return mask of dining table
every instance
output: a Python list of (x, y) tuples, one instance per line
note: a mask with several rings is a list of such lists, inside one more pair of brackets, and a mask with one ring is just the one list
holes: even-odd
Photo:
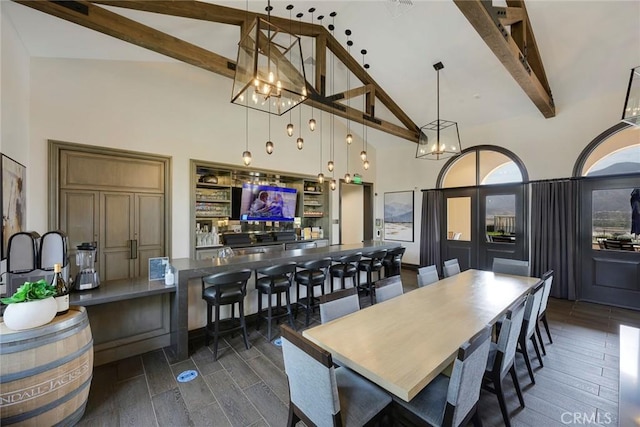
[(358, 373), (403, 400), (409, 401), (454, 360), (459, 347), (488, 325), (492, 325), (515, 303), (528, 294), (534, 285), (540, 282), (539, 278), (509, 275), (470, 269), (427, 286), (419, 288), (387, 301), (379, 303), (324, 324), (303, 331), (303, 336), (332, 354), (333, 359), (338, 363)]

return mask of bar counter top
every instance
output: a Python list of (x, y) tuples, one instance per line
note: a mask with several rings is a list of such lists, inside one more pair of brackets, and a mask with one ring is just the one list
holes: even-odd
[(163, 280), (151, 281), (143, 277), (127, 279), (113, 280), (104, 283), (97, 288), (89, 290), (77, 291), (73, 291), (70, 295), (69, 301), (71, 305), (89, 306), (120, 301), (126, 299), (139, 298), (158, 294), (176, 292), (176, 285), (165, 285)]

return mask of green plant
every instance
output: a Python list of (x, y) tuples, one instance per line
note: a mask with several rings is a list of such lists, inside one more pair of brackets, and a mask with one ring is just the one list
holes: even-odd
[(16, 291), (10, 298), (1, 298), (0, 301), (4, 304), (8, 304), (25, 302), (44, 299), (57, 295), (55, 287), (48, 283), (43, 279), (36, 282), (26, 282), (16, 290)]

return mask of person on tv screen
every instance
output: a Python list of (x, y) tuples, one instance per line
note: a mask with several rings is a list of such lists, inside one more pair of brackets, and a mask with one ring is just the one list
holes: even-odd
[(270, 205), (267, 203), (269, 195), (267, 191), (261, 191), (259, 194), (257, 199), (253, 201), (250, 207), (249, 212), (250, 216), (261, 216), (269, 212)]
[(274, 197), (269, 206), (269, 212), (270, 216), (277, 217), (282, 217), (283, 215), (284, 201), (282, 195), (279, 193), (275, 193)]

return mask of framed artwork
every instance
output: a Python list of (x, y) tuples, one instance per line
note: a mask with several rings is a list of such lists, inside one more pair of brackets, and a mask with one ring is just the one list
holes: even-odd
[(9, 238), (17, 232), (24, 231), (26, 227), (26, 167), (7, 156), (2, 155), (1, 164), (2, 188), (1, 198), (2, 210), (1, 251), (1, 257), (6, 259)]
[(414, 195), (413, 191), (402, 191), (400, 192), (388, 192), (384, 193), (384, 240), (408, 241), (413, 243), (414, 239)]

